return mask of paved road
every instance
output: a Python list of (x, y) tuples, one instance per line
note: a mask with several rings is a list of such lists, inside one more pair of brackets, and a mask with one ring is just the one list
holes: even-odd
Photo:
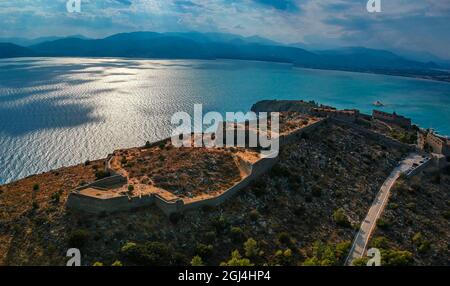
[(359, 231), (354, 240), (345, 264), (350, 266), (355, 259), (363, 257), (366, 250), (369, 239), (376, 225), (378, 219), (384, 210), (387, 204), (391, 189), (400, 175), (412, 167), (414, 163), (419, 164), (423, 157), (412, 152), (407, 158), (401, 162), (399, 166), (394, 169), (383, 184), (374, 201), (366, 217), (362, 223)]

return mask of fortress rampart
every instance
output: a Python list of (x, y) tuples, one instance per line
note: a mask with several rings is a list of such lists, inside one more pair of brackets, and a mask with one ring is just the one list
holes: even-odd
[[(167, 200), (155, 193), (136, 197), (132, 197), (124, 195), (99, 196), (82, 194), (82, 191), (92, 188), (100, 192), (107, 192), (109, 188), (119, 185), (123, 185), (128, 182), (127, 178), (114, 171), (110, 164), (113, 157), (109, 156), (106, 160), (106, 169), (112, 176), (78, 188), (71, 193), (67, 203), (67, 207), (74, 210), (97, 214), (125, 211), (143, 207), (148, 207), (153, 205), (159, 208), (164, 214), (169, 215), (176, 213), (199, 208), (205, 206), (217, 206), (223, 203), (251, 184), (256, 179), (270, 170), (278, 162), (278, 156), (274, 157), (263, 157), (253, 163), (251, 163), (237, 156), (235, 157), (236, 165), (243, 175), (242, 179), (233, 186), (214, 197), (196, 200), (190, 200), (186, 202), (182, 199)], [(323, 119), (310, 125), (295, 131), (289, 134), (280, 136), (280, 147), (293, 141), (304, 133), (310, 132), (326, 122), (329, 119)], [(146, 146), (149, 148), (158, 145), (170, 139), (164, 139)]]
[[(67, 207), (75, 210), (94, 213), (125, 211), (143, 207), (156, 206), (166, 215), (199, 208), (205, 206), (218, 206), (248, 186), (255, 180), (270, 170), (278, 162), (278, 156), (274, 157), (260, 157), (258, 160), (250, 162), (236, 155), (232, 155), (241, 174), (241, 180), (236, 183), (231, 187), (225, 190), (217, 192), (217, 195), (208, 195), (185, 199), (175, 196), (164, 197), (158, 191), (136, 196), (128, 194), (125, 187), (121, 192), (114, 192), (108, 189), (122, 185), (128, 184), (128, 177), (113, 170), (111, 163), (114, 155), (110, 155), (106, 160), (106, 169), (112, 176), (81, 187), (72, 192), (68, 198)], [(344, 120), (339, 116), (327, 116), (307, 126), (280, 135), (280, 148), (295, 141), (303, 134), (311, 132), (320, 126), (329, 122), (342, 125), (355, 129), (369, 137), (382, 142), (388, 146), (399, 147), (409, 151), (414, 150), (415, 146), (402, 143), (396, 140), (358, 125), (351, 120)], [(145, 148), (152, 148), (168, 141), (170, 138), (149, 144)], [(310, 104), (303, 102), (298, 102), (298, 108), (303, 109), (311, 108)], [(287, 108), (285, 102), (281, 102), (277, 109), (282, 109)], [(266, 106), (259, 106), (264, 110)]]

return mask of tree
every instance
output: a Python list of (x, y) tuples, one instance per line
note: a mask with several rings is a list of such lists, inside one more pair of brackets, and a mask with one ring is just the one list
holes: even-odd
[(253, 238), (249, 238), (244, 244), (245, 256), (251, 258), (257, 256), (259, 251), (258, 244)]
[(118, 260), (117, 260), (111, 265), (115, 267), (119, 267), (123, 266), (122, 262)]
[(351, 225), (346, 215), (344, 210), (342, 208), (338, 208), (333, 214), (333, 219), (336, 223), (337, 224), (343, 227), (350, 227)]
[(191, 261), (191, 266), (204, 266), (204, 264), (202, 258), (199, 256), (194, 256)]
[(40, 188), (39, 184), (34, 184), (33, 187), (32, 194), (32, 198), (33, 208), (38, 208), (38, 205), (36, 201), (36, 197), (38, 192)]
[(233, 227), (231, 228), (231, 232), (232, 240), (235, 242), (242, 242), (242, 241), (244, 237), (243, 230), (239, 227)]
[(368, 263), (369, 259), (368, 257), (364, 257), (360, 258), (353, 260), (352, 265), (355, 266), (361, 266), (359, 267), (367, 266), (367, 261)]
[(121, 248), (121, 252), (126, 252), (131, 249), (136, 247), (137, 246), (136, 243), (132, 242), (128, 242)]
[(133, 185), (129, 185), (128, 188), (128, 194), (131, 196), (132, 195), (134, 190), (134, 186)]
[(198, 244), (195, 252), (197, 256), (203, 257), (207, 259), (208, 258), (212, 255), (214, 249), (212, 244), (208, 245), (206, 245), (201, 243), (199, 244)]
[(345, 241), (340, 243), (339, 242), (336, 246), (335, 253), (337, 259), (342, 260), (346, 257), (351, 247), (351, 241)]
[(147, 266), (169, 266), (173, 263), (172, 256), (172, 252), (167, 245), (159, 242), (147, 242), (144, 244), (127, 244), (123, 247), (121, 252), (124, 258), (138, 265)]
[(385, 266), (408, 266), (412, 265), (413, 261), (413, 257), (412, 253), (408, 251), (394, 250), (384, 250), (386, 251), (382, 251), (382, 265)]
[(234, 250), (231, 255), (231, 259), (230, 260), (226, 262), (223, 262), (219, 265), (224, 266), (231, 266), (235, 267), (250, 266), (254, 266), (254, 264), (250, 262), (250, 260), (242, 257), (239, 252), (238, 250)]
[(382, 249), (386, 249), (388, 247), (389, 241), (386, 237), (380, 236), (373, 238), (372, 244), (371, 242), (372, 247)]
[(101, 267), (105, 265), (101, 262), (96, 262), (92, 265), (95, 267)]

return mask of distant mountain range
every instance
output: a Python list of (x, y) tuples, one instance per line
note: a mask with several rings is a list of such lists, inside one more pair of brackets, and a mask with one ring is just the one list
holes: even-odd
[[(411, 60), (388, 51), (356, 47), (334, 49), (319, 51), (310, 51), (294, 46), (285, 45), (259, 37), (244, 37), (230, 34), (214, 33), (200, 33), (196, 32), (180, 33), (133, 32), (117, 34), (101, 39), (89, 39), (81, 36), (42, 38), (31, 40), (9, 38), (12, 43), (0, 43), (0, 58), (36, 56), (53, 57), (118, 57), (141, 58), (174, 59), (235, 59), (268, 61), (290, 63), (300, 67), (357, 71), (407, 75), (412, 76), (428, 77), (432, 75), (446, 73), (445, 71), (439, 71), (442, 67), (433, 62), (424, 62)], [(16, 44), (24, 42), (24, 46)]]

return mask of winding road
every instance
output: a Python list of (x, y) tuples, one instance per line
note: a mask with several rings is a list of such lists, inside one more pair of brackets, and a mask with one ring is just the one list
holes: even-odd
[(352, 247), (346, 260), (345, 265), (351, 265), (354, 260), (362, 257), (365, 253), (369, 239), (376, 225), (377, 221), (386, 207), (390, 194), (391, 189), (401, 174), (407, 171), (415, 164), (419, 165), (423, 158), (422, 156), (415, 153), (411, 153), (394, 169), (385, 181), (372, 204), (366, 217), (362, 223), (360, 229), (353, 242)]

